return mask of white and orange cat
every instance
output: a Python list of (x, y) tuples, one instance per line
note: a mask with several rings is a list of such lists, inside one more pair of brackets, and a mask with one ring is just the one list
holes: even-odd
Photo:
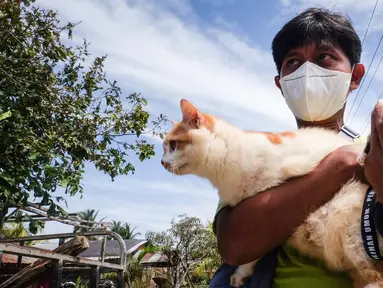
[[(217, 188), (220, 198), (226, 203), (233, 206), (248, 197), (272, 187), (277, 186), (290, 178), (310, 173), (325, 156), (341, 146), (351, 144), (346, 139), (330, 131), (318, 128), (308, 128), (279, 134), (243, 131), (214, 116), (202, 113), (186, 100), (181, 100), (182, 121), (174, 124), (173, 128), (163, 142), (164, 153), (161, 163), (169, 171), (177, 175), (194, 174), (207, 179)], [(329, 269), (348, 272), (354, 281), (354, 287), (383, 287), (382, 276), (374, 262), (367, 255), (362, 244), (360, 220), (364, 197), (368, 186), (357, 181), (350, 180), (329, 202), (311, 214), (289, 239), (287, 243), (304, 254), (321, 259), (326, 263)], [(231, 277), (232, 286), (240, 287), (248, 277), (252, 275), (256, 261), (239, 267)], [(379, 245), (382, 252), (383, 241), (379, 236)], [(365, 147), (361, 146), (361, 153)]]

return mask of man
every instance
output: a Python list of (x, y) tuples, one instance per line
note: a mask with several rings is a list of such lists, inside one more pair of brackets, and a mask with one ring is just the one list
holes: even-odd
[[(265, 256), (266, 262), (257, 266), (254, 273), (260, 272), (261, 277), (251, 277), (244, 287), (274, 287), (278, 288), (291, 287), (329, 288), (334, 287), (352, 287), (351, 282), (347, 275), (327, 270), (319, 261), (307, 258), (283, 244), (296, 227), (298, 227), (311, 212), (330, 200), (340, 189), (342, 185), (356, 174), (362, 177), (363, 172), (356, 160), (359, 153), (354, 144), (338, 149), (326, 157), (311, 174), (291, 180), (282, 185), (248, 198), (232, 208), (220, 202), (217, 209), (214, 225), (219, 251), (226, 264), (219, 268), (211, 282), (210, 287), (230, 287), (230, 275), (235, 269), (235, 265), (240, 265)], [(365, 72), (364, 66), (360, 64), (361, 42), (347, 17), (337, 14), (333, 14), (326, 10), (313, 8), (305, 11), (287, 23), (274, 38), (272, 48), (278, 74), (275, 78), (275, 84), (281, 91), (290, 109), (295, 116), (298, 127), (320, 126), (339, 132), (343, 131), (350, 135), (344, 127), (343, 118), (347, 96), (352, 91), (357, 89)], [(377, 105), (372, 116), (371, 149), (366, 160), (364, 172), (365, 176), (376, 192), (378, 204), (383, 202), (383, 179), (377, 171), (383, 171), (383, 105)], [(261, 282), (270, 276), (271, 285)]]

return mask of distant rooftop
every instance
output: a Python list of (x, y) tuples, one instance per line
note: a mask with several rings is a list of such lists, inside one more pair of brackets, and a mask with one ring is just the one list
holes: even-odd
[[(98, 259), (100, 255), (101, 248), (102, 242), (101, 240), (90, 240), (89, 243), (89, 248), (83, 252), (78, 255), (78, 257), (93, 259)], [(110, 258), (120, 258), (120, 246), (117, 240), (107, 240), (106, 243), (105, 253), (105, 257)], [(124, 241), (126, 246), (127, 254), (135, 253), (139, 247), (146, 244), (148, 240), (138, 239), (126, 239)], [(39, 243), (33, 246), (40, 248), (50, 250), (54, 250), (58, 245), (56, 241), (56, 243), (52, 242), (45, 243)]]

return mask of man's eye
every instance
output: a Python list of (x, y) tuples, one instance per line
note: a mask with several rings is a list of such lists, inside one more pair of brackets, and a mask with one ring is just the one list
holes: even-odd
[(332, 60), (331, 59), (333, 58), (332, 55), (328, 54), (322, 54), (318, 57), (320, 61)]
[(300, 64), (300, 61), (296, 59), (291, 59), (289, 60), (288, 60), (286, 64), (290, 67), (292, 67), (296, 66)]
[(170, 139), (169, 144), (170, 151), (172, 151), (176, 150), (178, 143), (176, 140), (171, 140)]

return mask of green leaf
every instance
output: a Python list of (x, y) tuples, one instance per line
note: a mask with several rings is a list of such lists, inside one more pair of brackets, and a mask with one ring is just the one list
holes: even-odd
[(10, 110), (1, 114), (0, 115), (0, 121), (2, 121), (10, 117), (11, 117), (12, 114)]

